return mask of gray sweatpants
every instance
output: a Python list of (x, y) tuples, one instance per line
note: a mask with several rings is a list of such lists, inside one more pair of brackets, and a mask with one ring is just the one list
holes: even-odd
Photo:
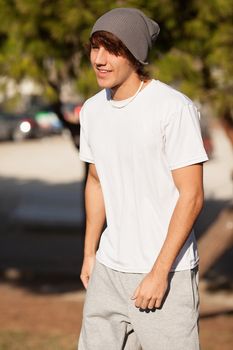
[(198, 288), (198, 269), (175, 272), (169, 273), (169, 287), (161, 308), (154, 311), (142, 311), (134, 306), (135, 301), (130, 298), (138, 285), (146, 274), (138, 273), (127, 273), (121, 272), (111, 269), (96, 261), (88, 286), (83, 313), (83, 321), (79, 341), (78, 350), (173, 350), (199, 350), (198, 323), (198, 307), (199, 303)]

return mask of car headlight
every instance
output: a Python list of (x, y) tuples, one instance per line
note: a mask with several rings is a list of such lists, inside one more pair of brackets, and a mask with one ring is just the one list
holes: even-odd
[(31, 124), (27, 121), (23, 121), (20, 125), (20, 130), (24, 133), (28, 133), (31, 129)]

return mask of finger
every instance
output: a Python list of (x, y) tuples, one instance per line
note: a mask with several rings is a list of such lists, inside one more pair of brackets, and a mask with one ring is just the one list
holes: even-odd
[(152, 298), (148, 304), (148, 309), (154, 309), (155, 308), (156, 300), (155, 298)]
[(143, 299), (140, 307), (141, 309), (146, 310), (148, 308), (149, 300)]
[(157, 298), (155, 303), (155, 307), (158, 308), (160, 308), (162, 303), (162, 298)]
[(133, 295), (131, 298), (133, 300), (137, 298), (139, 293), (139, 286), (138, 286)]
[(141, 308), (142, 302), (143, 304), (143, 298), (141, 297), (137, 297), (135, 304), (135, 305), (137, 308)]

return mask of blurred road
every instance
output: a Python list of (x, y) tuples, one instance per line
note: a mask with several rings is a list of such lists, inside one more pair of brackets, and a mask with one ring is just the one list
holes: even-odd
[[(220, 246), (220, 242), (224, 246), (223, 242), (227, 242), (226, 236), (230, 236), (230, 229), (231, 231), (231, 238), (233, 234), (232, 219), (229, 215), (227, 222), (221, 221), (221, 226), (219, 221), (220, 215), (232, 202), (233, 198), (233, 151), (230, 142), (226, 137), (224, 132), (219, 125), (215, 123), (211, 131), (213, 140), (214, 150), (213, 159), (204, 164), (204, 178), (205, 200), (205, 204), (195, 226), (196, 230), (195, 231), (198, 239), (206, 232), (210, 226), (214, 231), (213, 224), (219, 222), (218, 226), (215, 225), (215, 240), (217, 236), (220, 241), (215, 241), (211, 240), (211, 236), (205, 241), (207, 245), (210, 244), (208, 251), (212, 257), (217, 256), (216, 251), (214, 247)], [(233, 282), (233, 249), (230, 245), (228, 250), (226, 245), (225, 253), (211, 266), (208, 276), (217, 277), (223, 281), (225, 277), (228, 278), (230, 277)], [(203, 240), (200, 251), (201, 254), (201, 262), (206, 261), (205, 257), (206, 257), (205, 251), (203, 251)], [(213, 230), (211, 234), (213, 236)]]
[(68, 135), (62, 137), (58, 136), (36, 140), (30, 140), (20, 143), (13, 143), (9, 142), (0, 144), (0, 151), (1, 167), (0, 172), (1, 188), (4, 192), (4, 186), (10, 185), (8, 188), (8, 195), (15, 197), (17, 204), (10, 216), (18, 220), (29, 221), (35, 224), (58, 223), (69, 225), (78, 224), (83, 220), (80, 193), (83, 176), (83, 167), (79, 159), (77, 151), (74, 148)]
[(30, 140), (20, 143), (5, 142), (0, 144), (0, 194), (1, 198), (0, 207), (0, 268), (8, 268), (29, 269), (43, 271), (50, 271), (79, 272), (82, 257), (83, 231), (82, 227), (84, 218), (83, 203), (83, 184), (84, 166), (79, 160), (78, 154), (71, 141), (69, 135), (65, 135), (35, 140)]
[(220, 127), (216, 127), (212, 129), (212, 135), (214, 147), (214, 152), (213, 159), (205, 164), (204, 171), (204, 183), (205, 193), (206, 199), (233, 200), (233, 183), (232, 179), (233, 167), (233, 150), (230, 143), (226, 137), (224, 132)]

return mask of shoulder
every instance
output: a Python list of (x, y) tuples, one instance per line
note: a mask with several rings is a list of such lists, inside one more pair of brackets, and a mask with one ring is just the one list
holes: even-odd
[(158, 97), (161, 102), (165, 104), (169, 108), (174, 111), (175, 111), (177, 107), (178, 109), (188, 105), (194, 105), (193, 101), (191, 99), (181, 92), (177, 90), (173, 87), (169, 85), (158, 80), (154, 82), (156, 82), (156, 88)]
[(94, 108), (95, 108), (100, 105), (106, 102), (106, 90), (104, 89), (102, 90), (85, 101), (85, 102), (82, 107), (82, 111), (89, 111)]
[(191, 99), (181, 92), (170, 86), (160, 81), (156, 81), (157, 85), (156, 89), (157, 93), (156, 93), (158, 104), (160, 105), (161, 115), (161, 119), (166, 123), (170, 121), (177, 120), (181, 118), (190, 119), (189, 117), (197, 119), (200, 119), (200, 113), (198, 108), (194, 102)]
[(102, 90), (85, 101), (83, 105), (82, 106), (80, 113), (80, 122), (81, 126), (86, 127), (88, 120), (93, 119), (92, 116), (94, 117), (96, 113), (96, 111), (99, 111), (103, 106), (106, 100), (106, 90), (104, 89)]

